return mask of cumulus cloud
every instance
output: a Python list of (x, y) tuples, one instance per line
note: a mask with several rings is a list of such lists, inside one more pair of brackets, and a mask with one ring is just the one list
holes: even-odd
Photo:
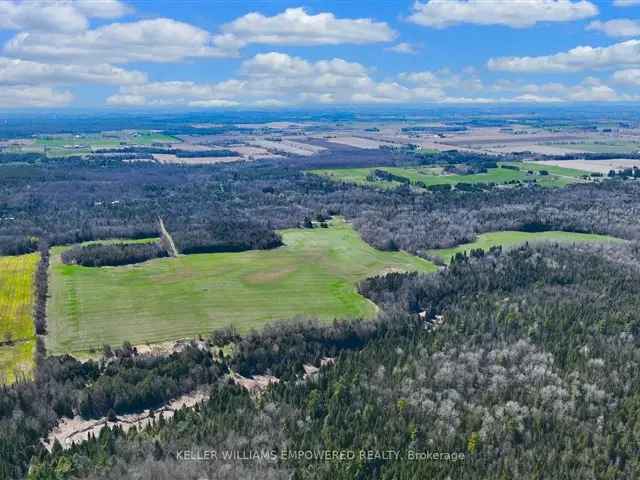
[(138, 101), (143, 96), (148, 104), (160, 101), (178, 105), (203, 106), (229, 106), (237, 104), (263, 105), (263, 99), (269, 99), (266, 106), (275, 106), (289, 104), (396, 103), (424, 100), (438, 100), (444, 93), (438, 88), (421, 85), (403, 85), (397, 82), (378, 82), (371, 78), (367, 68), (360, 64), (336, 58), (311, 62), (304, 59), (277, 52), (271, 52), (257, 55), (243, 63), (239, 77), (216, 83), (174, 82), (159, 82), (122, 87), (119, 93), (108, 100), (110, 104), (128, 104), (130, 95)]
[(215, 83), (200, 83), (188, 81), (155, 82), (122, 86), (117, 94), (109, 98), (108, 103), (112, 105), (134, 106), (173, 105), (208, 108), (221, 108), (241, 106), (281, 107), (286, 105), (327, 104), (408, 104), (437, 103), (480, 104), (518, 102), (535, 103), (566, 102), (600, 102), (636, 99), (629, 95), (621, 94), (598, 79), (589, 77), (574, 86), (558, 83), (528, 84), (506, 81), (490, 85), (483, 84), (476, 71), (469, 68), (456, 73), (447, 69), (401, 73), (395, 79), (380, 81), (372, 78), (372, 72), (363, 65), (338, 58), (312, 61), (278, 52), (270, 52), (257, 55), (245, 61), (240, 69), (238, 77)]
[(0, 88), (0, 108), (29, 108), (60, 107), (69, 104), (73, 99), (73, 95), (67, 91), (56, 91), (49, 87), (37, 86), (13, 85)]
[(582, 70), (604, 68), (614, 66), (636, 65), (640, 64), (640, 40), (630, 40), (604, 47), (579, 46), (566, 52), (559, 53), (554, 55), (533, 57), (505, 57), (489, 59), (488, 68), (492, 70), (527, 73), (544, 72), (570, 72)]
[(459, 73), (453, 72), (448, 69), (442, 69), (434, 71), (404, 72), (398, 76), (402, 80), (416, 85), (429, 86), (441, 89), (454, 89), (467, 92), (478, 92), (484, 89), (483, 83), (474, 68), (468, 68)]
[(186, 23), (165, 18), (125, 23), (114, 23), (92, 30), (88, 30), (75, 33), (43, 32), (20, 32), (5, 44), (5, 53), (22, 58), (34, 58), (55, 61), (93, 62), (97, 61), (118, 64), (140, 61), (151, 62), (171, 62), (180, 61), (188, 58), (228, 56), (228, 53), (213, 45), (211, 35), (206, 31)]
[(418, 52), (417, 47), (410, 43), (402, 42), (397, 44), (386, 49), (386, 50), (402, 54), (417, 54)]
[(143, 83), (147, 81), (146, 75), (138, 71), (129, 71), (106, 64), (82, 65), (49, 64), (10, 58), (0, 57), (0, 85), (15, 84), (43, 85), (84, 83), (120, 85)]
[(577, 20), (592, 17), (598, 14), (598, 8), (592, 2), (584, 0), (575, 1), (571, 0), (521, 0), (499, 1), (475, 0), (431, 0), (424, 3), (416, 1), (413, 6), (413, 12), (409, 17), (410, 21), (420, 25), (437, 28), (444, 28), (463, 23), (483, 25), (502, 25), (514, 28), (521, 28), (530, 27), (540, 22), (561, 22)]
[(578, 102), (603, 102), (633, 100), (637, 98), (630, 95), (617, 93), (613, 88), (594, 77), (587, 77), (577, 84), (569, 85), (557, 82), (553, 82), (537, 84), (529, 83), (524, 84), (511, 82), (502, 82), (494, 86), (495, 91), (508, 92), (513, 94), (513, 101), (537, 103)]
[(601, 21), (594, 21), (589, 24), (586, 29), (591, 30), (600, 31), (611, 37), (627, 37), (640, 36), (640, 21), (628, 19), (617, 19), (603, 22)]
[(142, 106), (146, 104), (146, 97), (138, 95), (117, 94), (109, 97), (106, 103), (110, 105), (125, 106)]
[(635, 86), (640, 86), (640, 69), (625, 69), (627, 70), (616, 71), (613, 75), (613, 80), (618, 83), (623, 84)]
[(90, 18), (101, 18), (110, 19), (117, 18), (127, 13), (128, 9), (124, 4), (117, 0), (32, 0), (26, 1), (0, 0), (0, 29), (40, 31), (75, 32), (84, 30), (88, 27)]
[(215, 44), (221, 48), (240, 48), (248, 44), (291, 45), (309, 46), (316, 45), (361, 44), (392, 41), (397, 34), (384, 22), (377, 22), (367, 18), (352, 19), (346, 18), (336, 18), (334, 14), (328, 13), (309, 14), (302, 8), (288, 8), (282, 13), (269, 17), (257, 12), (253, 12), (238, 18), (231, 22), (222, 26), (221, 33), (214, 38)]

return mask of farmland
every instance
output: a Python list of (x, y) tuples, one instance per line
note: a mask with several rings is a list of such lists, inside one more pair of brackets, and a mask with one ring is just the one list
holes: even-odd
[(603, 235), (556, 231), (534, 232), (510, 231), (500, 231), (478, 235), (477, 240), (473, 242), (446, 249), (428, 250), (429, 255), (439, 257), (447, 263), (458, 253), (463, 253), (475, 249), (480, 249), (487, 250), (494, 246), (501, 246), (506, 249), (521, 245), (527, 242), (531, 243), (548, 242), (569, 243), (592, 242), (608, 243), (613, 242), (621, 242), (621, 240), (611, 236)]
[[(460, 183), (478, 184), (483, 183), (505, 184), (518, 181), (523, 182), (535, 180), (539, 185), (546, 187), (560, 187), (568, 184), (582, 181), (581, 177), (589, 172), (570, 168), (566, 168), (555, 166), (548, 168), (532, 163), (504, 163), (499, 166), (506, 165), (518, 166), (519, 170), (504, 168), (491, 168), (485, 173), (463, 175), (455, 174), (444, 174), (441, 167), (428, 166), (422, 167), (379, 167), (379, 169), (400, 177), (406, 178), (413, 184), (420, 182), (427, 186), (440, 185), (450, 185), (454, 186)], [(311, 170), (310, 173), (324, 176), (335, 181), (374, 186), (386, 189), (402, 185), (397, 181), (369, 180), (374, 168), (347, 168), (345, 169), (321, 169)], [(546, 170), (549, 175), (540, 175), (540, 170)]]
[(168, 144), (171, 142), (180, 142), (177, 138), (156, 132), (148, 131), (142, 131), (138, 132), (105, 132), (100, 134), (44, 136), (37, 138), (31, 148), (34, 151), (41, 151), (49, 157), (63, 157), (88, 154), (94, 151), (103, 149), (105, 150), (122, 148), (124, 146), (148, 146), (156, 144)]
[(34, 297), (34, 277), (39, 259), (38, 253), (20, 256), (6, 257), (0, 257), (0, 343), (0, 378), (5, 377), (10, 383), (14, 378), (14, 371), (19, 370), (27, 374), (31, 372), (35, 342), (35, 331), (32, 317)]
[(632, 140), (603, 140), (601, 141), (590, 141), (567, 143), (561, 143), (553, 144), (554, 147), (567, 149), (569, 151), (596, 153), (634, 153), (640, 151), (640, 143)]
[(189, 337), (231, 324), (244, 332), (261, 326), (270, 321), (301, 316), (329, 321), (335, 318), (372, 317), (378, 308), (357, 293), (356, 284), (362, 279), (386, 271), (433, 271), (436, 267), (431, 263), (403, 252), (381, 252), (364, 243), (350, 225), (338, 218), (327, 228), (281, 230), (285, 246), (274, 250), (190, 255), (154, 260), (139, 265), (111, 268), (91, 268), (62, 264), (59, 257), (63, 247), (53, 248), (50, 272), (50, 300), (48, 304), (48, 350), (51, 354), (86, 351), (107, 344), (118, 345), (127, 340), (135, 344), (150, 343)]

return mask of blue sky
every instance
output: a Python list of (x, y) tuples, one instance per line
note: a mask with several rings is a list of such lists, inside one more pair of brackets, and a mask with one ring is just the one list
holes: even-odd
[(640, 98), (640, 0), (614, 0), (608, 3), (583, 0), (494, 0), (342, 1), (328, 2), (240, 1), (0, 0), (0, 109), (47, 108), (172, 108), (207, 109), (366, 105), (497, 104), (521, 103), (560, 104), (587, 102), (637, 102)]

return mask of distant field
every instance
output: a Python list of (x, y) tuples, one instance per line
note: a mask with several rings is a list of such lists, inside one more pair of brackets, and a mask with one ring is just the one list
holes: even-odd
[(65, 247), (53, 248), (50, 275), (50, 300), (48, 304), (48, 351), (54, 354), (65, 352), (78, 352), (100, 347), (104, 344), (120, 345), (125, 339), (137, 344), (189, 337), (231, 324), (243, 331), (259, 327), (270, 321), (298, 316), (315, 317), (327, 321), (336, 318), (372, 317), (377, 307), (357, 293), (356, 283), (364, 278), (386, 271), (433, 271), (436, 267), (432, 263), (403, 252), (381, 252), (364, 243), (350, 225), (337, 218), (328, 229), (293, 229), (281, 231), (285, 246), (274, 250), (192, 255), (153, 260), (139, 265), (110, 268), (93, 268), (65, 265), (60, 262), (59, 254)]
[(150, 145), (154, 143), (162, 143), (181, 142), (178, 138), (166, 135), (156, 132), (148, 132), (142, 131), (137, 133), (105, 134), (94, 134), (77, 136), (73, 135), (66, 136), (42, 137), (36, 139), (35, 144), (37, 148), (44, 149), (49, 157), (62, 157), (88, 154), (95, 150), (104, 149), (117, 149), (126, 146), (141, 146)]
[(35, 344), (35, 331), (32, 315), (34, 303), (34, 280), (39, 258), (39, 254), (30, 254), (28, 255), (0, 257), (0, 344), (0, 382), (5, 379), (11, 382), (14, 378), (14, 370), (20, 370), (29, 376), (33, 365), (33, 355)]
[(458, 253), (468, 252), (473, 249), (481, 248), (487, 250), (493, 246), (501, 246), (504, 248), (508, 248), (521, 245), (527, 242), (533, 243), (546, 241), (567, 243), (592, 242), (610, 243), (611, 242), (621, 242), (622, 240), (614, 237), (603, 235), (578, 233), (558, 231), (536, 232), (532, 233), (528, 232), (514, 231), (498, 231), (478, 235), (476, 242), (460, 245), (453, 248), (432, 250), (427, 252), (431, 255), (441, 257), (448, 264), (451, 258)]
[(578, 168), (589, 172), (600, 173), (606, 175), (611, 170), (621, 170), (627, 168), (640, 167), (640, 160), (624, 159), (610, 159), (606, 160), (547, 160), (536, 162), (541, 168), (546, 169), (550, 171), (557, 166), (564, 168), (568, 167), (573, 168)]
[(632, 153), (640, 151), (640, 142), (634, 141), (606, 141), (601, 142), (589, 142), (563, 143), (553, 144), (554, 147), (567, 149), (580, 152), (597, 153)]
[[(412, 183), (421, 182), (428, 186), (446, 184), (455, 186), (459, 183), (491, 183), (502, 184), (517, 180), (522, 182), (535, 179), (538, 184), (545, 187), (558, 187), (581, 181), (580, 177), (589, 173), (581, 170), (553, 166), (548, 168), (532, 163), (515, 163), (521, 170), (514, 170), (502, 168), (489, 169), (487, 173), (464, 175), (451, 175), (442, 173), (442, 168), (429, 166), (419, 167), (377, 167), (379, 169), (409, 179)], [(375, 181), (368, 180), (368, 176), (374, 171), (376, 167), (371, 168), (321, 169), (311, 170), (310, 173), (325, 176), (335, 181), (375, 186), (381, 188), (394, 188), (401, 185), (400, 182), (379, 180)], [(550, 175), (544, 176), (536, 174), (541, 170), (547, 170)], [(528, 175), (528, 170), (536, 173)]]

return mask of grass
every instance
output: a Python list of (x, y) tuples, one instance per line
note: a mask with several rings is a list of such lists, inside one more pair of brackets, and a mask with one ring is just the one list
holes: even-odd
[(34, 280), (40, 254), (28, 254), (28, 255), (0, 257), (0, 342), (7, 344), (0, 347), (0, 376), (12, 381), (14, 370), (20, 370), (29, 375), (33, 364), (33, 349), (35, 345), (35, 330), (32, 316), (34, 304)]
[[(48, 157), (64, 157), (89, 154), (98, 149), (114, 149), (121, 148), (125, 146), (146, 146), (161, 142), (159, 143), (181, 142), (178, 138), (162, 134), (157, 132), (143, 131), (139, 131), (134, 133), (119, 132), (117, 137), (106, 134), (91, 134), (78, 136), (70, 135), (51, 137), (40, 137), (36, 139), (35, 144), (37, 147), (46, 149)], [(75, 148), (76, 144), (79, 148)]]
[(260, 327), (270, 321), (300, 316), (317, 318), (327, 321), (337, 318), (373, 317), (378, 308), (357, 293), (356, 284), (362, 279), (386, 271), (435, 271), (432, 263), (403, 252), (381, 252), (364, 243), (352, 227), (341, 219), (335, 219), (328, 229), (290, 229), (281, 232), (285, 245), (275, 250), (191, 255), (152, 260), (138, 265), (110, 268), (92, 268), (61, 264), (59, 254), (66, 247), (55, 247), (52, 252), (50, 278), (50, 300), (48, 304), (48, 351), (53, 354), (88, 351), (106, 343), (116, 346), (127, 340), (134, 344), (151, 343), (206, 334), (216, 328), (232, 324), (242, 331)]
[(33, 371), (36, 340), (30, 340), (17, 343), (10, 346), (0, 346), (0, 384), (4, 383), (9, 384), (15, 382), (17, 378), (31, 378)]
[(618, 153), (622, 154), (627, 153), (632, 153), (640, 151), (640, 142), (634, 141), (614, 141), (590, 142), (566, 143), (554, 143), (553, 146), (578, 151), (584, 151), (592, 153)]
[(501, 246), (508, 249), (528, 242), (533, 243), (546, 241), (564, 243), (595, 242), (607, 243), (614, 242), (622, 242), (623, 240), (614, 237), (603, 235), (567, 232), (559, 231), (533, 232), (509, 231), (498, 231), (478, 235), (477, 240), (471, 243), (460, 245), (453, 248), (429, 250), (427, 253), (432, 256), (437, 256), (443, 259), (448, 264), (452, 257), (459, 253), (469, 252), (470, 250), (480, 248), (486, 251), (493, 246)]
[[(571, 183), (582, 181), (579, 177), (589, 174), (588, 172), (560, 167), (550, 168), (528, 163), (504, 163), (518, 166), (520, 170), (500, 168), (489, 169), (487, 173), (464, 175), (442, 175), (442, 168), (430, 166), (418, 167), (377, 167), (381, 170), (409, 179), (411, 183), (422, 182), (427, 186), (448, 184), (454, 186), (460, 183), (486, 183), (505, 184), (516, 180), (522, 182), (535, 179), (538, 184), (544, 187), (561, 187)], [(323, 169), (310, 170), (310, 173), (324, 176), (339, 182), (351, 183), (374, 186), (385, 189), (394, 188), (400, 186), (399, 182), (390, 182), (382, 180), (372, 181), (367, 179), (376, 167), (373, 168)], [(536, 173), (542, 170), (547, 170), (550, 175), (542, 176)], [(528, 175), (528, 171), (536, 172)]]

